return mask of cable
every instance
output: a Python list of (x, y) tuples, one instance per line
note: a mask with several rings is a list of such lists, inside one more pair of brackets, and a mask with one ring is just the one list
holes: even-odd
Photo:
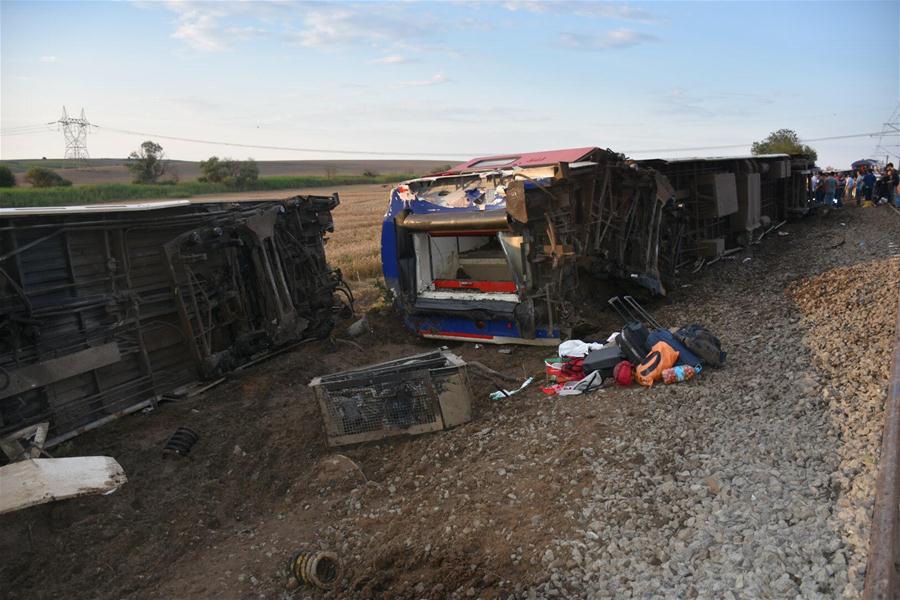
[[(624, 150), (622, 152), (627, 154), (634, 153), (657, 153), (689, 151), (727, 149), (745, 147), (752, 144), (745, 143), (739, 144), (699, 147), (689, 147), (662, 149)], [(802, 139), (798, 141), (804, 143), (867, 137), (874, 137), (880, 135), (881, 131), (872, 133), (864, 133)]]
[(198, 139), (127, 130), (95, 125), (98, 129), (134, 135), (194, 143), (198, 143), (256, 149), (260, 149), (338, 154), (349, 155), (362, 155), (360, 154), (385, 156), (408, 155), (440, 157), (455, 156), (472, 156), (472, 153), (443, 153), (410, 151), (406, 152), (366, 150), (346, 150), (315, 148), (293, 147), (266, 145), (259, 145)]
[[(481, 152), (431, 152), (367, 150), (348, 150), (317, 148), (247, 144), (164, 135), (145, 132), (121, 129), (96, 125), (98, 129), (133, 135), (138, 135), (184, 142), (228, 146), (245, 148), (302, 152), (349, 155), (368, 155), (385, 156), (408, 155), (438, 157), (463, 156), (467, 157), (492, 155), (497, 153)], [(737, 144), (695, 147), (666, 148), (631, 150), (621, 151), (627, 154), (676, 152), (727, 149), (751, 146), (751, 142)], [(803, 143), (879, 136), (882, 132), (869, 132), (852, 134), (802, 139)]]
[[(220, 141), (168, 135), (109, 127), (92, 124), (97, 129), (129, 135), (136, 135), (176, 141), (243, 148), (311, 153), (348, 155), (399, 156), (456, 157), (490, 156), (498, 153), (480, 152), (427, 152), (371, 150), (347, 150), (327, 148), (295, 147)], [(729, 149), (748, 147), (751, 143), (746, 142), (737, 144), (670, 148), (636, 149), (622, 150), (623, 154), (637, 154), (683, 152)], [(1, 136), (30, 135), (54, 131), (47, 128), (48, 124), (30, 125), (8, 128), (0, 131)], [(868, 137), (895, 135), (895, 134), (883, 131), (802, 139), (801, 142), (805, 143)]]

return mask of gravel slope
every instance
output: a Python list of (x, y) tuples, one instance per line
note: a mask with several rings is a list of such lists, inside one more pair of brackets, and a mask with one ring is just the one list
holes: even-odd
[[(664, 324), (702, 322), (719, 334), (729, 353), (727, 368), (705, 372), (699, 382), (651, 389), (640, 401), (646, 402), (644, 418), (629, 437), (613, 437), (581, 451), (594, 473), (594, 482), (573, 514), (577, 534), (558, 541), (542, 555), (550, 579), (522, 597), (661, 598), (855, 598), (861, 596), (874, 486), (874, 468), (882, 426), (882, 412), (900, 275), (900, 258), (883, 258), (897, 253), (900, 220), (884, 209), (830, 215), (807, 226), (787, 227), (787, 235), (708, 273), (676, 294), (675, 303), (655, 311)], [(629, 415), (619, 412), (611, 417), (613, 429), (626, 428)]]

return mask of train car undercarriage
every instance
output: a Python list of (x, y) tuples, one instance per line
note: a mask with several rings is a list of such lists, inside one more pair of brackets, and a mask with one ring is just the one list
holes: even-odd
[(334, 230), (330, 212), (340, 202), (336, 196), (299, 196), (279, 202), (193, 205), (185, 201), (103, 207), (66, 207), (62, 209), (6, 209), (0, 212), (0, 436), (38, 422), (50, 421), (50, 445), (157, 401), (160, 396), (198, 380), (213, 378), (295, 341), (327, 334), (334, 323), (335, 290), (346, 290), (339, 271), (330, 269), (325, 260), (323, 234)]

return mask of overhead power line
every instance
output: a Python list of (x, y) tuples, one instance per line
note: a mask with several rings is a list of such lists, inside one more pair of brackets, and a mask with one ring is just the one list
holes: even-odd
[(360, 150), (349, 150), (283, 146), (251, 144), (199, 139), (128, 130), (102, 126), (97, 125), (98, 129), (126, 134), (178, 141), (254, 149), (262, 149), (286, 151), (323, 153), (349, 155), (374, 155), (385, 156), (408, 155), (439, 157), (456, 156), (470, 156), (470, 153), (451, 152), (443, 153), (408, 151)]
[[(87, 129), (93, 127), (98, 130), (144, 137), (193, 143), (253, 149), (355, 156), (361, 155), (380, 156), (417, 156), (442, 158), (451, 157), (467, 157), (500, 154), (495, 152), (427, 152), (384, 150), (357, 150), (254, 144), (195, 138), (116, 128), (89, 123), (86, 119), (69, 118), (65, 116), (53, 124), (70, 122), (72, 140), (79, 145), (79, 152), (85, 146)], [(620, 151), (625, 154), (641, 154), (721, 150), (750, 147), (752, 141), (732, 144), (688, 147), (629, 149)], [(801, 139), (802, 143), (809, 143), (859, 138), (869, 138), (900, 135), (883, 131)], [(1, 136), (30, 135), (44, 132), (49, 124), (36, 124), (0, 129)], [(84, 136), (80, 135), (82, 124), (84, 128)], [(67, 156), (70, 150), (67, 137)]]
[[(240, 143), (173, 136), (101, 126), (97, 126), (100, 130), (178, 141), (245, 148), (346, 155), (370, 155), (385, 156), (410, 155), (436, 157), (461, 156), (469, 157), (473, 156), (499, 154), (490, 152), (425, 152), (403, 151), (367, 150), (350, 150), (326, 148), (296, 147)], [(622, 150), (624, 154), (655, 153), (710, 150), (729, 149), (751, 146), (752, 142), (745, 142), (736, 144), (708, 146)], [(804, 139), (800, 141), (804, 143), (879, 136), (882, 132), (869, 132)]]
[[(622, 152), (627, 154), (632, 153), (659, 153), (689, 151), (728, 149), (751, 146), (753, 144), (745, 142), (740, 144), (698, 147), (687, 147), (660, 149), (624, 150)], [(880, 132), (868, 133), (863, 133), (815, 138), (800, 139), (799, 142), (806, 143), (857, 138), (874, 137), (880, 135)]]

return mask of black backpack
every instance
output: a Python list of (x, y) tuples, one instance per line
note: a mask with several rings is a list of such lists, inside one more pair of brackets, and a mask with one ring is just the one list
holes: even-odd
[(726, 358), (726, 353), (722, 350), (720, 340), (707, 329), (701, 325), (697, 324), (693, 324), (681, 328), (675, 333), (675, 337), (700, 359), (704, 365), (715, 366), (722, 366)]

